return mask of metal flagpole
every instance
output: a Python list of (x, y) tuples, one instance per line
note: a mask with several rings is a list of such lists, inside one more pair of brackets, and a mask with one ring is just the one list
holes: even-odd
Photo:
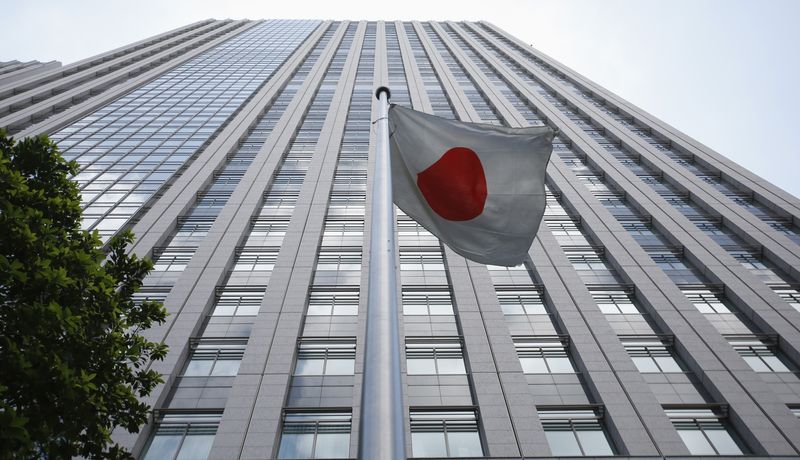
[(382, 86), (377, 89), (375, 94), (379, 101), (379, 116), (376, 122), (377, 144), (372, 197), (371, 234), (366, 339), (362, 391), (359, 446), (358, 458), (364, 460), (405, 460), (404, 421), (401, 388), (400, 353), (395, 256), (395, 215), (393, 209), (388, 117), (390, 90)]

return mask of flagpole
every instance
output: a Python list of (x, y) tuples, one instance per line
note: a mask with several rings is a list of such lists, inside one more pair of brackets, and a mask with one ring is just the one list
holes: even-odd
[(400, 352), (395, 255), (395, 216), (393, 206), (388, 117), (390, 90), (382, 85), (374, 93), (379, 101), (379, 115), (376, 121), (376, 156), (373, 182), (369, 264), (368, 298), (365, 352), (363, 371), (359, 446), (358, 459), (405, 460), (404, 419), (400, 364)]

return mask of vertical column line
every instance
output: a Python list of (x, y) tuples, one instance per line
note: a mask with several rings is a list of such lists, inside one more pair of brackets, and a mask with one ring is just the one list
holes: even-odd
[[(297, 338), (301, 336), (309, 289), (313, 278), (316, 256), (323, 230), (326, 207), (347, 119), (349, 103), (352, 97), (366, 29), (366, 22), (359, 21), (315, 148), (312, 162), (307, 172), (268, 287), (260, 308), (237, 380), (241, 377), (244, 401), (236, 405), (251, 408), (248, 416), (241, 416), (232, 408), (232, 419), (238, 419), (225, 430), (232, 436), (244, 436), (244, 441), (236, 457), (258, 459), (276, 456), (278, 452), (283, 410), (287, 404), (293, 369), (297, 355)], [(218, 450), (219, 459), (230, 458), (226, 451)], [(345, 31), (352, 22), (344, 21), (340, 31)]]
[[(484, 440), (488, 451), (486, 455), (497, 456), (540, 455), (551, 452), (549, 447), (519, 362), (513, 342), (508, 334), (490, 334), (486, 324), (489, 319), (504, 326), (502, 312), (487, 270), (483, 265), (471, 263), (445, 246), (444, 251), (448, 270), (453, 281), (453, 293), (462, 329), (472, 332), (463, 335), (473, 391), (485, 435)], [(481, 121), (479, 116), (438, 52), (420, 23), (414, 22), (415, 30), (437, 74), (458, 118), (463, 121)], [(510, 431), (514, 433), (514, 446), (494, 440), (495, 434)], [(494, 396), (499, 393), (502, 397), (502, 404), (497, 403)]]

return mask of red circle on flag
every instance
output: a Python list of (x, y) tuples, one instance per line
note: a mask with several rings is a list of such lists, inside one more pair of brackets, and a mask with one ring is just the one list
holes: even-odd
[(428, 204), (436, 213), (447, 220), (456, 221), (463, 221), (472, 219), (482, 214), (487, 196), (487, 188), (485, 175), (480, 159), (474, 151), (465, 147), (453, 147), (446, 152), (435, 163), (417, 175), (417, 184)]

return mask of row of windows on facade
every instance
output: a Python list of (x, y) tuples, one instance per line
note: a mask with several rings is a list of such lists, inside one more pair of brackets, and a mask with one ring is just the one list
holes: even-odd
[[(223, 172), (215, 175), (215, 179), (211, 186), (201, 192), (191, 214), (201, 214), (213, 221), (221, 208), (227, 201), (231, 191), (231, 180), (225, 178), (228, 167), (241, 169), (234, 176), (234, 182), (238, 182), (238, 178), (245, 167), (251, 163), (255, 153), (253, 149), (257, 150), (263, 144), (266, 139), (264, 132), (269, 133), (277, 120), (278, 116), (285, 108), (291, 95), (297, 90), (296, 74), (290, 83), (283, 90), (281, 96), (264, 115), (261, 121), (266, 123), (266, 127), (260, 123), (255, 127), (242, 145), (230, 159)], [(293, 186), (294, 182), (284, 185), (281, 178), (287, 174), (276, 174), (274, 188), (280, 190), (288, 186)], [(317, 46), (317, 51), (332, 37), (332, 31), (327, 31)], [(319, 57), (319, 52), (311, 54), (302, 67), (310, 67), (314, 60)], [(182, 238), (177, 234), (174, 242), (180, 245)], [(226, 183), (229, 190), (218, 189)], [(309, 115), (310, 118), (316, 112), (312, 111)], [(201, 235), (195, 235), (196, 240)], [(301, 134), (305, 131), (300, 129)]]
[[(570, 246), (563, 243), (559, 237), (569, 237), (569, 243), (574, 243), (577, 237), (582, 244), (588, 243), (583, 232), (574, 220), (564, 210), (560, 205), (556, 195), (548, 192), (548, 211), (555, 215), (546, 217), (547, 224), (555, 229), (559, 243), (576, 269), (580, 272), (589, 270), (614, 275), (615, 271), (606, 264), (603, 257), (602, 248), (594, 248), (590, 246)], [(748, 326), (746, 318), (741, 320), (728, 309), (716, 293), (706, 289), (683, 289), (684, 293), (700, 312), (709, 317), (715, 327), (722, 333), (743, 333), (747, 335), (757, 335), (753, 328)], [(654, 246), (644, 246), (648, 253), (661, 269), (675, 281), (696, 281), (703, 284), (706, 280), (701, 274), (682, 262), (682, 251), (677, 251), (673, 248)], [(755, 349), (749, 350), (744, 346), (732, 343), (730, 343), (757, 372), (785, 372), (789, 370), (776, 355), (771, 359), (766, 359), (766, 355), (775, 355), (774, 347), (768, 348), (762, 344)], [(796, 300), (791, 296), (797, 292), (790, 288), (782, 288), (773, 287), (790, 304), (797, 306)], [(746, 266), (756, 267), (750, 258), (741, 261)], [(634, 228), (635, 233), (642, 233), (641, 228)]]
[[(596, 127), (590, 118), (580, 115), (579, 109), (562, 95), (558, 94), (519, 64), (511, 59), (496, 46), (467, 27), (466, 33), (480, 42), (512, 69), (519, 76), (523, 77), (528, 85), (536, 90), (560, 110), (569, 116), (580, 128), (603, 145), (615, 145), (615, 149), (621, 148), (617, 139), (610, 144), (605, 129)], [(744, 194), (722, 180), (719, 173), (712, 174), (703, 166), (685, 159), (692, 154), (677, 152), (675, 148), (662, 140), (656, 141), (650, 138), (650, 143), (660, 152), (666, 152), (668, 156), (688, 169), (702, 179), (709, 177), (713, 179), (709, 182), (763, 221), (773, 220), (777, 217), (774, 212), (754, 201), (752, 192)], [(525, 50), (490, 29), (485, 28), (488, 33), (505, 44), (519, 51), (538, 67), (565, 84), (585, 99), (590, 99), (593, 104), (603, 107), (605, 111), (628, 128), (632, 125), (617, 114), (618, 109), (612, 110), (605, 108), (606, 101), (590, 91), (581, 89), (563, 74), (532, 54), (529, 50)], [(515, 106), (525, 106), (518, 100), (519, 96), (509, 91), (505, 91), (511, 95)], [(646, 130), (638, 129), (634, 132), (640, 136), (648, 136), (652, 130), (648, 128)], [(790, 238), (796, 239), (800, 236), (797, 231), (786, 231)], [(508, 89), (502, 81), (497, 80), (501, 87)], [(494, 72), (486, 67), (485, 71)], [(623, 164), (630, 165), (629, 161)], [(473, 56), (473, 61), (478, 57)], [(745, 200), (740, 199), (745, 196)]]
[[(640, 222), (638, 226), (628, 222), (630, 218), (640, 218), (639, 213), (627, 204), (624, 194), (612, 191), (607, 187), (601, 173), (596, 173), (593, 167), (586, 162), (585, 156), (576, 154), (568, 149), (558, 152), (558, 156), (578, 174), (578, 178), (587, 186), (598, 199), (623, 225), (646, 250), (653, 260), (664, 270), (691, 270), (681, 259), (682, 255), (666, 248), (658, 250), (657, 246), (667, 246), (667, 240), (648, 223)], [(745, 267), (752, 271), (766, 282), (786, 282), (790, 280), (784, 272), (762, 257), (760, 250), (745, 246), (743, 240), (704, 213), (688, 201), (687, 197), (675, 194), (673, 190), (660, 185), (656, 176), (642, 176), (642, 172), (636, 174), (641, 178), (652, 178), (651, 185), (661, 187), (657, 191), (680, 210), (702, 230)], [(642, 168), (637, 164), (629, 167)], [(574, 239), (578, 235), (571, 235)]]
[[(326, 247), (319, 252), (316, 271), (360, 271), (362, 267), (362, 252), (360, 247), (352, 248), (338, 248), (334, 249)], [(238, 260), (233, 269), (239, 271), (272, 270), (279, 251), (281, 247), (268, 246), (266, 247), (244, 247), (238, 250)], [(445, 271), (443, 256), (440, 250), (417, 250), (409, 249), (400, 251), (400, 265), (401, 271)], [(155, 262), (154, 271), (181, 271), (185, 269), (194, 254), (196, 247), (178, 247), (162, 250), (156, 250), (154, 254)]]
[[(663, 270), (673, 270), (677, 271), (684, 270), (689, 271), (689, 267), (685, 266), (677, 254), (667, 251), (660, 253), (656, 253), (650, 254)], [(599, 258), (590, 253), (583, 255), (582, 260), (577, 260), (582, 254), (573, 255), (575, 267), (580, 270), (604, 270), (605, 268), (600, 262)], [(511, 91), (505, 85), (501, 79), (498, 78), (493, 81), (500, 87), (501, 91), (508, 90), (503, 94), (507, 94), (516, 102), (515, 106), (525, 107), (525, 104), (518, 100), (519, 96)], [(757, 269), (762, 269), (767, 267), (753, 265), (753, 258), (748, 253), (743, 259), (742, 254), (737, 253), (733, 255), (742, 261), (743, 265)], [(596, 176), (586, 176), (587, 184), (590, 188), (597, 187), (602, 185), (601, 178)], [(468, 47), (464, 46), (463, 40), (454, 34), (452, 30), (448, 28), (449, 32), (454, 39), (462, 43), (462, 47), (468, 54), (472, 52)], [(668, 272), (672, 278), (690, 275), (687, 273), (677, 273)], [(554, 102), (558, 97), (554, 94), (544, 91), (548, 93), (548, 99)], [(586, 119), (583, 127), (588, 129), (592, 124)], [(538, 120), (538, 117), (528, 110), (530, 118)], [(567, 108), (570, 104), (560, 103), (558, 107)], [(675, 204), (683, 206), (684, 202), (679, 199)], [(596, 135), (601, 136), (600, 132), (593, 130), (592, 133)], [(479, 38), (472, 31), (468, 31), (475, 38)], [(473, 60), (476, 60), (477, 56), (473, 56)], [(582, 162), (582, 166), (586, 166), (585, 162)], [(578, 116), (576, 111), (573, 115)], [(573, 106), (569, 108), (576, 110)], [(485, 70), (489, 71), (488, 66)]]
[[(422, 247), (418, 250), (403, 247), (400, 252), (401, 270), (443, 271), (444, 267), (443, 255), (438, 247), (429, 249)], [(361, 256), (360, 249), (325, 247), (320, 253), (317, 269), (322, 271), (345, 270), (361, 270)], [(234, 270), (271, 270), (277, 257), (278, 246), (247, 247), (240, 250), (240, 261), (235, 266)], [(604, 271), (610, 270), (603, 259), (602, 248), (583, 246), (569, 246), (564, 248), (566, 255), (577, 270)], [(182, 247), (156, 252), (156, 271), (179, 271), (184, 268), (193, 255), (194, 247)], [(650, 256), (665, 270), (689, 269), (683, 262), (679, 252), (671, 249), (659, 253), (655, 252)], [(800, 309), (800, 295), (795, 289), (788, 287), (774, 286), (775, 291), (795, 308)], [(573, 236), (581, 233), (577, 227), (564, 229), (567, 225), (574, 226), (573, 221), (569, 224), (559, 221), (548, 220), (547, 224), (553, 226), (557, 237), (563, 233)], [(277, 223), (268, 223), (269, 227), (264, 229), (254, 227), (252, 231), (258, 234), (263, 231), (268, 235), (275, 230), (275, 238), (284, 236), (288, 221)], [(346, 225), (363, 225), (363, 223), (333, 221), (330, 231), (331, 238), (340, 235)], [(741, 263), (755, 264), (756, 262), (748, 258)], [(351, 236), (360, 238), (361, 234), (353, 232)], [(517, 266), (516, 270), (525, 270), (525, 266)], [(488, 266), (489, 270), (501, 268)]]
[[(411, 408), (409, 414), (412, 458), (482, 457), (486, 454), (481, 439), (478, 413), (473, 409)], [(352, 415), (350, 411), (325, 411), (315, 410), (286, 410), (283, 415), (280, 440), (277, 449), (277, 459), (349, 458), (351, 447)], [(545, 436), (553, 456), (615, 456), (616, 450), (604, 430), (602, 406), (569, 407), (547, 406), (536, 409)], [(218, 412), (200, 413), (183, 413), (177, 411), (164, 413), (143, 459), (204, 459), (208, 457), (221, 416)], [(664, 409), (677, 432), (692, 455), (742, 455), (748, 451), (736, 435), (732, 433), (725, 422), (726, 412), (724, 406), (669, 406)], [(792, 408), (795, 415), (800, 416), (800, 409)]]
[[(619, 107), (610, 105), (608, 101), (592, 91), (581, 87), (575, 82), (543, 60), (487, 27), (481, 25), (489, 35), (499, 40), (504, 44), (521, 53), (533, 64), (555, 78), (580, 97), (589, 101), (611, 117), (625, 128), (630, 130), (639, 137), (644, 137), (660, 153), (664, 154), (692, 172), (698, 177), (714, 186), (738, 203), (763, 220), (775, 219), (775, 213), (754, 200), (752, 192), (743, 192), (724, 180), (720, 173), (711, 171), (709, 167), (695, 161), (693, 154), (680, 150), (662, 136), (655, 136), (652, 129), (639, 124), (634, 117), (621, 115)], [(509, 61), (505, 58), (504, 62), (511, 65), (515, 72), (526, 77), (526, 81), (536, 87), (541, 88), (540, 80), (533, 76), (514, 61)], [(583, 119), (576, 122), (577, 126), (593, 131), (597, 130), (589, 119)], [(797, 240), (800, 236), (796, 230), (792, 231), (791, 226), (784, 225), (778, 230), (783, 230), (792, 238)], [(496, 47), (481, 39), (486, 44), (496, 51)], [(566, 101), (561, 97), (562, 105)]]
[[(97, 204), (87, 207), (84, 227), (98, 229), (103, 238), (108, 238), (129, 220), (151, 195), (190, 158), (307, 36), (317, 24), (309, 22), (294, 30), (288, 26), (260, 25), (201, 55), (60, 131), (54, 135), (68, 158), (78, 160), (84, 170), (75, 178), (86, 190), (83, 200), (86, 206), (97, 196)], [(240, 58), (240, 53), (228, 54), (234, 49), (246, 50), (256, 58), (243, 65), (230, 65)], [(223, 82), (235, 89), (223, 90)]]
[[(672, 356), (670, 336), (659, 337), (638, 334), (619, 337), (640, 372), (684, 372), (681, 367)], [(565, 372), (574, 372), (566, 356), (568, 343), (559, 343), (551, 337), (515, 337), (523, 370), (531, 373), (550, 372), (554, 369), (570, 369)], [(729, 343), (756, 372), (791, 372), (794, 367), (777, 353), (777, 338), (772, 336), (739, 334), (727, 336)], [(423, 287), (410, 287), (403, 290), (402, 302), (404, 315), (454, 315), (452, 297), (446, 286), (437, 288)], [(360, 294), (357, 289), (338, 288), (334, 289), (318, 289), (313, 289), (309, 295), (307, 315), (316, 316), (334, 315), (338, 316), (357, 315)], [(263, 290), (253, 287), (231, 288), (222, 290), (212, 315), (217, 316), (252, 316), (257, 314), (263, 298)], [(547, 315), (541, 292), (538, 288), (521, 289), (513, 287), (498, 289), (497, 293), (501, 307), (506, 315)], [(592, 294), (602, 313), (614, 315), (642, 315), (625, 291), (597, 290)], [(709, 291), (696, 291), (691, 294), (698, 310), (707, 314), (731, 313), (717, 296)], [(531, 343), (550, 340), (550, 346), (540, 345), (537, 358), (531, 355)], [(160, 296), (139, 294), (137, 300), (159, 300)], [(410, 370), (430, 365), (417, 361), (409, 365)]]
[[(406, 367), (408, 375), (466, 375), (467, 371), (460, 339), (451, 337), (406, 337)], [(299, 341), (294, 375), (302, 376), (317, 375), (354, 375), (356, 348), (355, 338), (303, 338)], [(577, 373), (570, 359), (568, 338), (564, 336), (514, 336), (513, 340), (523, 372), (527, 374), (550, 374)], [(246, 339), (204, 339), (197, 342), (183, 373), (184, 377), (213, 376), (235, 376), (244, 354)], [(621, 342), (639, 371), (643, 373), (682, 373), (686, 371), (673, 354), (671, 337), (648, 335), (620, 336)], [(791, 372), (790, 368), (773, 352), (774, 343), (763, 338), (734, 336), (727, 339), (749, 365), (757, 372)]]

